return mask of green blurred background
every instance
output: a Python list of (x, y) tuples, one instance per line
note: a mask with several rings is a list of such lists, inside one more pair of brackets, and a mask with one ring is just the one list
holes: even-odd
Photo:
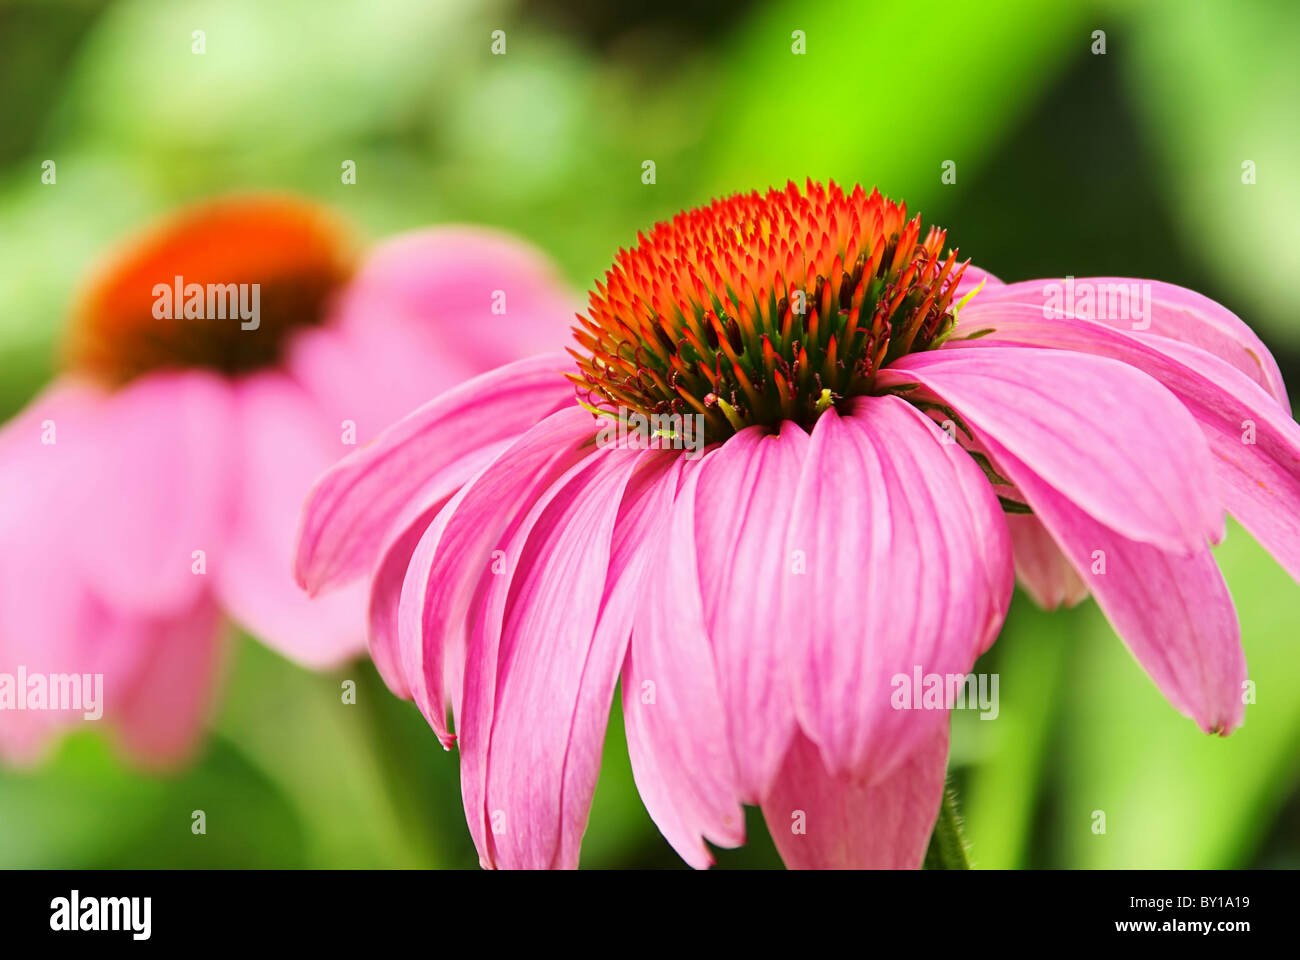
[[(98, 252), (154, 215), (209, 194), (252, 187), (289, 188), (340, 209), (371, 236), (447, 220), (491, 223), (525, 236), (554, 256), (576, 289), (585, 289), (638, 230), (713, 195), (815, 177), (873, 184), (944, 226), (963, 253), (1007, 280), (1070, 274), (1155, 277), (1194, 288), (1226, 304), (1259, 330), (1294, 388), (1300, 381), (1300, 319), (1291, 284), (1300, 273), (1299, 4), (991, 1), (972, 5), (774, 0), (496, 0), (129, 0), (119, 3), (0, 0), (0, 417), (12, 416), (54, 372), (53, 353), (74, 285)], [(1001, 717), (955, 714), (952, 766), (977, 867), (1300, 867), (1300, 589), (1236, 526), (1218, 553), (1238, 604), (1257, 697), (1243, 729), (1226, 740), (1206, 737), (1165, 703), (1089, 602), (1069, 613), (1041, 614), (1018, 594), (1003, 636), (976, 670), (1000, 673)], [(444, 754), (413, 707), (391, 697), (367, 663), (324, 677), (300, 671), (248, 638), (236, 639), (211, 738), (192, 769), (166, 778), (132, 773), (95, 732), (70, 737), (39, 770), (0, 770), (0, 866), (476, 866), (462, 814), (455, 756)], [(639, 805), (615, 709), (582, 862), (589, 867), (681, 867)], [(720, 867), (779, 865), (759, 816), (751, 817), (749, 847), (718, 853)], [(340, 704), (342, 680), (358, 680), (358, 705)], [(207, 811), (207, 836), (190, 834), (190, 810)], [(491, 55), (491, 31), (506, 31), (506, 55)], [(57, 161), (57, 184), (41, 183), (42, 161)], [(342, 161), (356, 161), (356, 184), (340, 183)], [(206, 53), (191, 53), (193, 30), (205, 30)], [(1092, 811), (1105, 810), (1107, 833), (1094, 835)], [(642, 183), (643, 161), (656, 162), (656, 183)], [(944, 161), (955, 163), (956, 183), (940, 182)], [(804, 31), (806, 54), (793, 54), (794, 31)], [(1255, 184), (1242, 183), (1243, 162), (1255, 164)]]

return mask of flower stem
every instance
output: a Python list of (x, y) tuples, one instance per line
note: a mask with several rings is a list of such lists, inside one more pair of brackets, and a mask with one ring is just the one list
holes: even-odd
[(945, 788), (938, 816), (923, 865), (923, 869), (938, 869), (961, 870), (970, 869), (965, 840), (962, 836), (955, 792), (950, 788)]

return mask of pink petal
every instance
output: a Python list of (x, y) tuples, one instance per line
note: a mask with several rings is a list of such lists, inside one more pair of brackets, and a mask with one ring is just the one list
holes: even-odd
[(371, 327), (378, 320), (424, 340), (431, 351), (463, 360), (466, 367), (475, 372), (492, 369), (521, 358), (562, 348), (572, 340), (571, 327), (581, 301), (571, 293), (556, 268), (539, 250), (506, 233), (478, 227), (458, 226), (418, 230), (392, 237), (376, 248), (350, 285), (338, 312), (339, 325)]
[(989, 440), (989, 448), (999, 472), (1016, 483), (1039, 520), (1069, 558), (1126, 645), (1177, 709), (1196, 720), (1204, 731), (1227, 733), (1239, 725), (1243, 716), (1242, 689), (1247, 675), (1234, 606), (1208, 546), (1186, 557), (1129, 540), (1096, 522), (1009, 452)]
[(504, 571), (484, 582), (482, 612), (471, 627), (467, 649), (461, 734), (463, 799), (481, 859), (490, 866), (548, 868), (556, 864), (563, 833), (570, 828), (581, 832), (582, 823), (561, 824), (559, 807), (568, 742), (588, 666), (594, 671), (590, 681), (610, 691), (625, 651), (626, 635), (605, 634), (606, 649), (594, 649), (592, 641), (608, 579), (613, 531), (623, 493), (638, 456), (632, 450), (598, 449), (553, 484), (535, 503), (504, 548)]
[(905, 356), (878, 375), (882, 388), (920, 382), (956, 410), (978, 436), (992, 438), (1020, 459), (1042, 479), (1102, 523), (1132, 539), (1184, 554), (1197, 552), (1206, 539), (1221, 540), (1224, 522), (1211, 475), (1209, 449), (1196, 421), (1170, 392), (1140, 370), (1115, 360), (1071, 352), (1020, 347), (988, 346), (977, 349), (946, 349)]
[[(403, 573), (399, 591), (396, 624), (396, 662), (383, 650), (388, 644), (378, 633), (374, 642), (378, 663), (391, 663), (382, 672), (392, 691), (413, 700), (445, 749), (450, 750), (456, 739), (448, 724), (448, 706), (459, 717), (466, 628), (465, 615), (473, 602), (475, 588), (482, 575), (483, 564), (458, 567), (452, 577), (432, 578), (433, 567), (443, 559), (443, 534), (474, 487), (472, 479), (443, 504), (420, 533)], [(486, 550), (492, 541), (486, 538), (474, 546)], [(386, 558), (375, 577), (385, 574)], [(372, 621), (377, 632), (381, 628), (377, 621)], [(387, 601), (376, 598), (371, 604)]]
[(493, 581), (504, 572), (504, 548), (532, 505), (556, 480), (587, 454), (596, 429), (589, 413), (574, 405), (552, 415), (530, 429), (461, 490), (438, 513), (414, 549), (403, 585), (399, 604), (398, 627), (404, 675), (414, 700), (446, 747), (453, 741), (446, 724), (446, 691), (451, 690), (458, 717), (461, 669), (470, 612), (478, 603), (477, 591), (482, 580)]
[(1226, 508), (1294, 578), (1300, 581), (1300, 426), (1261, 389), (1227, 364), (1197, 348), (1179, 344), (1164, 349), (1169, 356), (1204, 379), (1200, 384), (1174, 389), (1201, 423), (1214, 456), (1219, 491)]
[(777, 593), (791, 562), (786, 547), (786, 531), (809, 437), (797, 424), (784, 423), (778, 435), (753, 426), (737, 433), (704, 461), (696, 495), (695, 535), (703, 610), (717, 666), (719, 687), (728, 719), (742, 798), (757, 803), (778, 771), (796, 726), (790, 673), (797, 660), (796, 638), (780, 628)]
[(622, 696), (629, 755), (638, 791), (652, 819), (675, 850), (693, 867), (705, 868), (714, 861), (703, 839), (731, 848), (745, 843), (745, 826), (731, 744), (702, 607), (695, 535), (695, 503), (700, 461), (681, 460), (678, 472), (684, 478), (669, 515), (654, 543), (655, 556), (651, 566), (660, 579), (656, 589), (645, 591), (623, 670)]
[[(577, 868), (581, 843), (597, 781), (610, 706), (628, 647), (633, 624), (650, 575), (650, 562), (670, 509), (676, 481), (675, 464), (681, 459), (669, 453), (649, 451), (639, 454), (635, 469), (626, 487), (615, 526), (607, 582), (599, 618), (582, 675), (581, 687), (566, 745), (559, 817), (561, 826), (560, 845), (552, 864), (557, 867)], [(548, 805), (545, 816), (553, 816)]]
[(1011, 548), (1002, 510), (985, 475), (969, 455), (928, 418), (896, 396), (859, 398), (847, 417), (828, 409), (817, 421), (793, 502), (784, 581), (785, 627), (804, 646), (794, 678), (800, 727), (821, 747), (823, 762), (836, 775), (865, 770), (871, 783), (888, 777), (932, 731), (893, 703), (895, 676), (966, 674), (999, 632), (1013, 588)]
[(1023, 514), (1007, 514), (1006, 521), (1012, 543), (1016, 572), (1021, 584), (1038, 605), (1049, 611), (1063, 606), (1072, 607), (1087, 597), (1087, 587), (1052, 537), (1034, 516)]
[(94, 433), (95, 421), (107, 395), (96, 386), (68, 378), (61, 378), (50, 385), (14, 418), (0, 426), (0, 523), (0, 528), (32, 525), (31, 515), (35, 510), (44, 513), (38, 526), (46, 530), (44, 540), (59, 539), (76, 526), (65, 493), (69, 486), (75, 486), (86, 474), (84, 455), (93, 445), (89, 439)]
[(299, 583), (314, 593), (363, 575), (374, 566), (392, 525), (408, 502), (440, 471), (460, 472), (462, 483), (468, 476), (457, 464), (474, 451), (519, 434), (551, 412), (573, 402), (572, 386), (560, 374), (570, 364), (561, 355), (522, 360), (474, 379), (441, 396), (384, 431), (373, 443), (348, 455), (315, 483), (303, 509), (295, 569)]
[(922, 864), (942, 799), (948, 749), (947, 712), (939, 711), (925, 715), (911, 714), (911, 718), (930, 728), (930, 735), (886, 780), (873, 782), (864, 777), (834, 776), (824, 768), (817, 746), (801, 733), (795, 737), (762, 810), (777, 849), (788, 867), (796, 869), (916, 869)]
[[(400, 643), (399, 614), (402, 591), (415, 549), (437, 516), (459, 489), (463, 488), (458, 476), (450, 476), (445, 472), (436, 476), (433, 484), (420, 492), (403, 510), (393, 525), (393, 530), (382, 551), (370, 584), (367, 637), (372, 660), (392, 692), (399, 697), (412, 698), (412, 692), (406, 677)], [(461, 465), (468, 470), (479, 471), (495, 460), (509, 446), (507, 441), (486, 447), (467, 456)]]
[(372, 578), (369, 604), (367, 637), (371, 659), (391, 693), (403, 699), (412, 699), (412, 693), (404, 671), (399, 640), (398, 617), (402, 587), (416, 546), (436, 514), (445, 504), (445, 500), (436, 500), (430, 508), (433, 513), (423, 513), (391, 541), (383, 551)]
[(208, 559), (208, 569), (223, 605), (240, 624), (295, 662), (314, 668), (331, 667), (360, 652), (364, 644), (363, 596), (361, 584), (325, 597), (309, 598), (298, 587), (291, 574), (298, 510), (314, 480), (347, 449), (333, 423), (329, 422), (309, 395), (282, 373), (266, 372), (235, 382), (237, 474), (233, 479), (236, 506), (227, 531), (224, 552)]
[(1129, 319), (1114, 318), (1109, 304), (1103, 309), (1093, 308), (1090, 319), (1127, 331), (1172, 339), (1203, 349), (1229, 363), (1265, 389), (1289, 412), (1290, 408), (1281, 374), (1273, 357), (1258, 336), (1231, 311), (1214, 301), (1194, 291), (1171, 284), (1130, 278), (1088, 277), (1074, 279), (1075, 311), (1070, 310), (1064, 296), (1064, 280), (1038, 279), (986, 289), (970, 303), (971, 313), (963, 312), (962, 319), (971, 323), (982, 313), (997, 314), (997, 307), (1007, 304), (1024, 304), (1044, 317), (1067, 318), (1086, 308), (1081, 299), (1084, 284), (1090, 285), (1092, 291), (1109, 290), (1113, 285), (1138, 286), (1139, 296), (1144, 286), (1149, 288), (1151, 316), (1138, 318), (1130, 307)]
[[(98, 705), (102, 718), (86, 718), (86, 710), (0, 711), (0, 751), (21, 760), (35, 759), (49, 736), (62, 728), (91, 724), (114, 725), (131, 759), (147, 767), (173, 766), (187, 758), (198, 742), (214, 683), (220, 616), (208, 590), (195, 590), (192, 605), (163, 614), (142, 612), (98, 599), (74, 558), (86, 529), (82, 513), (92, 493), (103, 499), (106, 479), (134, 471), (143, 479), (148, 465), (122, 462), (128, 453), (157, 457), (154, 470), (168, 476), (157, 464), (172, 466), (166, 439), (177, 440), (177, 467), (202, 473), (201, 439), (207, 435), (225, 465), (233, 454), (223, 440), (227, 409), (223, 391), (202, 377), (187, 381), (167, 375), (150, 383), (141, 382), (120, 406), (96, 388), (66, 380), (57, 383), (0, 433), (0, 540), (23, 556), (23, 563), (6, 565), (0, 577), (0, 673), (79, 674), (94, 684), (102, 677)], [(148, 506), (141, 496), (160, 496), (158, 507), (165, 512), (178, 506), (177, 491), (160, 491), (156, 483), (143, 490), (119, 490), (119, 501), (106, 507), (144, 516)], [(158, 559), (128, 542), (121, 551), (126, 559)], [(192, 574), (188, 545), (183, 558), (186, 583), (207, 581)], [(150, 423), (162, 434), (153, 445), (142, 433)], [(195, 476), (198, 494), (210, 489), (213, 479)], [(116, 518), (96, 517), (96, 536)], [(169, 412), (154, 408), (159, 402), (177, 404)], [(157, 539), (167, 533), (154, 528), (148, 533)], [(169, 587), (165, 570), (159, 585)]]
[[(1231, 365), (1196, 347), (1163, 338), (1132, 334), (1091, 321), (1071, 319), (1045, 320), (1022, 305), (1005, 305), (996, 313), (969, 319), (965, 313), (958, 327), (995, 325), (992, 332), (977, 340), (959, 341), (964, 351), (1007, 342), (1078, 350), (1116, 358), (1137, 367), (1164, 384), (1197, 419), (1213, 454), (1218, 493), (1225, 506), (1295, 578), (1300, 579), (1300, 427), (1264, 390)], [(946, 349), (958, 349), (956, 342)]]
[[(403, 233), (377, 246), (347, 288), (326, 325), (301, 332), (290, 347), (288, 367), (318, 399), (336, 425), (351, 419), (363, 443), (425, 402), (479, 374), (535, 354), (559, 350), (571, 342), (570, 326), (578, 306), (552, 265), (539, 252), (509, 235), (476, 227), (444, 227)], [(494, 304), (504, 304), (505, 313), (493, 313)]]
[(60, 431), (59, 443), (75, 444), (82, 450), (81, 503), (75, 508), (83, 526), (77, 539), (82, 566), (88, 579), (109, 603), (142, 616), (167, 616), (192, 607), (209, 582), (192, 571), (194, 550), (204, 550), (209, 569), (221, 562), (231, 511), (231, 492), (237, 460), (234, 455), (233, 398), (228, 383), (206, 372), (152, 374), (138, 379), (111, 396), (87, 434)]
[(357, 444), (367, 444), (383, 431), (435, 397), (485, 371), (469, 367), (461, 358), (412, 342), (412, 336), (385, 326), (382, 317), (373, 318), (368, 328), (359, 323), (344, 328), (332, 323), (304, 329), (294, 336), (286, 351), (285, 369), (308, 390), (337, 430), (355, 429)]
[(194, 608), (171, 620), (137, 625), (138, 641), (147, 644), (149, 654), (132, 680), (130, 693), (112, 713), (124, 747), (136, 762), (148, 768), (176, 768), (189, 759), (197, 747), (207, 719), (219, 670), (222, 633), (219, 609), (208, 597), (201, 597)]
[[(83, 530), (75, 506), (103, 475), (108, 436), (98, 421), (105, 399), (100, 390), (70, 381), (60, 381), (0, 433), (0, 482), (0, 536), (8, 549), (21, 552), (23, 563), (6, 565), (0, 579), (0, 672), (14, 674), (19, 666), (46, 676), (80, 674), (93, 685), (102, 677), (99, 699), (100, 719), (86, 718), (87, 710), (0, 712), (0, 751), (21, 760), (35, 759), (47, 738), (59, 729), (87, 724), (115, 726), (130, 758), (145, 767), (172, 767), (187, 759), (199, 741), (215, 681), (220, 615), (208, 591), (199, 590), (191, 606), (165, 615), (146, 614), (103, 603), (88, 587), (77, 564), (70, 561)], [(108, 422), (124, 430), (119, 439), (143, 447), (133, 413), (157, 414), (144, 406), (146, 394), (129, 398), (126, 409), (110, 409)], [(196, 429), (202, 425), (183, 423), (204, 402), (193, 395), (206, 393), (207, 384), (179, 386), (182, 425)], [(177, 422), (153, 416), (161, 431), (174, 428)], [(186, 577), (203, 583), (203, 578), (191, 574), (188, 549), (184, 558)], [(211, 431), (219, 450), (220, 422)]]
[[(145, 645), (135, 631), (121, 629), (126, 618), (112, 614), (87, 587), (73, 554), (80, 526), (72, 506), (83, 493), (80, 483), (90, 474), (83, 460), (91, 446), (87, 441), (104, 397), (98, 389), (68, 380), (57, 381), (0, 431), (0, 540), (8, 554), (21, 560), (0, 565), (0, 673), (16, 677), (21, 668), (29, 675), (79, 674), (105, 677), (99, 706), (122, 703), (126, 696), (119, 696), (146, 656)], [(62, 728), (88, 723), (84, 710), (4, 710), (0, 710), (0, 756), (20, 764), (38, 761), (52, 736)]]
[[(602, 742), (611, 700), (646, 572), (648, 535), (661, 518), (672, 487), (659, 482), (674, 459), (671, 455), (610, 450), (593, 458), (592, 467), (564, 489), (538, 519), (519, 560), (499, 652), (498, 709), (491, 736), (488, 781), (489, 817), (494, 827), (491, 854), (497, 866), (577, 867), (580, 843), (599, 769)], [(592, 592), (573, 602), (558, 587), (586, 574), (592, 589), (603, 579), (603, 600), (590, 637)], [(534, 728), (538, 708), (554, 703), (555, 717), (541, 722), (542, 739)], [(616, 526), (610, 530), (610, 507), (617, 510)], [(607, 557), (608, 573), (603, 575), (599, 562)], [(626, 483), (621, 505), (617, 491)]]
[[(46, 616), (62, 619), (71, 583), (82, 583), (71, 554), (81, 525), (74, 509), (90, 472), (85, 457), (94, 444), (87, 438), (95, 433), (95, 420), (104, 396), (98, 389), (67, 379), (55, 382), (12, 420), (0, 426), (0, 541), (9, 555), (23, 559), (0, 566), (0, 594), (11, 588), (0, 605), (0, 646), (7, 641), (49, 648), (64, 631), (41, 629), (38, 625)], [(7, 631), (2, 617), (31, 618), (13, 622)]]

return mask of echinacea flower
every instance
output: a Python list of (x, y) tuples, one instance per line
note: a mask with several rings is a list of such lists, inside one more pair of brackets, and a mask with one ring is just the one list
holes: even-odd
[(160, 765), (181, 760), (195, 743), (216, 678), (223, 622), (229, 617), (296, 662), (311, 667), (332, 666), (364, 649), (365, 594), (360, 588), (312, 602), (299, 591), (290, 575), (298, 509), (313, 479), (334, 461), (436, 393), (478, 373), (562, 341), (572, 305), (546, 260), (518, 241), (478, 228), (441, 228), (404, 233), (359, 259), (348, 232), (325, 211), (292, 197), (261, 195), (220, 200), (186, 210), (120, 247), (81, 295), (67, 332), (63, 375), (0, 432), (0, 533), (6, 556), (0, 583), (0, 750), (12, 758), (31, 758), (55, 729), (86, 714), (49, 693), (55, 684), (102, 674), (102, 714), (137, 761)]
[[(732, 197), (662, 222), (619, 255), (580, 320), (570, 358), (545, 356), (502, 367), (432, 401), (324, 474), (305, 506), (296, 567), (300, 583), (318, 593), (371, 571), (374, 654), (393, 690), (413, 698), (445, 745), (459, 743), (464, 811), (484, 866), (575, 867), (614, 689), (619, 680), (633, 775), (652, 819), (687, 863), (709, 865), (709, 847), (743, 843), (742, 804), (760, 804), (780, 854), (791, 867), (918, 867), (939, 809), (947, 759), (947, 710), (914, 710), (892, 698), (895, 677), (964, 675), (1000, 632), (1017, 568), (1030, 592), (1049, 606), (1093, 594), (1125, 643), (1174, 705), (1209, 732), (1227, 733), (1242, 722), (1245, 667), (1233, 605), (1208, 547), (1223, 536), (1225, 507), (1299, 576), (1300, 439), (1276, 366), (1260, 341), (1226, 308), (1184, 289), (1151, 282), (1121, 319), (1108, 280), (1090, 281), (1105, 297), (1061, 297), (1055, 280), (1007, 285), (943, 252), (946, 237), (878, 193), (809, 185)], [(591, 419), (591, 410), (656, 428), (618, 433)], [(708, 449), (673, 449), (696, 422)]]

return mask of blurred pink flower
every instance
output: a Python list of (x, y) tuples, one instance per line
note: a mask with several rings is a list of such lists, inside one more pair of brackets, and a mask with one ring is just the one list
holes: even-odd
[[(699, 868), (712, 862), (706, 841), (730, 847), (744, 842), (743, 803), (761, 805), (780, 854), (791, 867), (918, 867), (939, 807), (947, 757), (947, 710), (904, 710), (892, 698), (897, 676), (966, 674), (1000, 631), (1018, 564), (1029, 591), (1050, 606), (1093, 592), (1119, 634), (1174, 705), (1211, 733), (1239, 726), (1246, 669), (1233, 605), (1207, 545), (1223, 536), (1225, 506), (1295, 575), (1300, 575), (1300, 428), (1290, 418), (1279, 373), (1264, 345), (1227, 309), (1187, 290), (1154, 283), (1145, 318), (1133, 323), (1046, 301), (1045, 280), (1007, 286), (941, 252), (946, 238), (881, 196), (809, 186), (733, 197), (662, 223), (617, 259), (580, 322), (573, 354), (515, 362), (436, 398), (325, 473), (305, 506), (296, 567), (301, 583), (318, 593), (371, 573), (372, 654), (393, 690), (413, 698), (447, 747), (458, 740), (466, 818), (485, 867), (575, 867), (599, 766), (608, 711), (619, 676), (632, 771), (649, 813), (681, 857)], [(589, 411), (640, 417), (698, 416), (710, 445), (704, 455), (599, 437)], [(659, 420), (677, 440), (685, 440), (686, 419)], [(589, 402), (578, 407), (569, 378)]]
[[(196, 742), (215, 684), (226, 616), (308, 668), (333, 666), (363, 650), (365, 595), (360, 587), (311, 602), (291, 580), (293, 541), (301, 499), (321, 470), (423, 401), (477, 373), (562, 341), (573, 306), (548, 262), (523, 243), (485, 229), (450, 227), (411, 232), (381, 243), (355, 269), (348, 236), (324, 211), (292, 198), (260, 196), (219, 201), (188, 210), (122, 246), (82, 296), (69, 330), (66, 372), (0, 433), (0, 532), (7, 556), (0, 580), (0, 751), (13, 758), (32, 758), (53, 729), (81, 718), (83, 711), (5, 709), (3, 675), (103, 674), (105, 721), (117, 728), (125, 749), (143, 764), (169, 764), (183, 759)], [(214, 315), (206, 292), (186, 319), (189, 283), (258, 284), (258, 318), (241, 321), (232, 308)], [(172, 321), (158, 297), (177, 300)], [(182, 282), (182, 299), (167, 289)]]

